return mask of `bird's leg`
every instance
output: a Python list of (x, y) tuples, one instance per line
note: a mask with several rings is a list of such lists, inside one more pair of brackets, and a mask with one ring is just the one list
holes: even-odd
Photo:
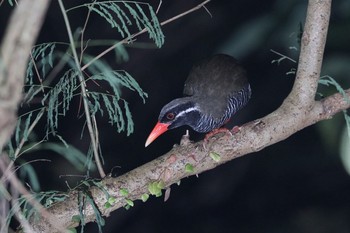
[(229, 129), (225, 128), (217, 128), (219, 129), (215, 129), (208, 133), (206, 135), (204, 140), (207, 141), (208, 141), (209, 138), (217, 134), (221, 133), (230, 134), (228, 135), (232, 136), (232, 132)]
[[(204, 142), (207, 142), (209, 138), (215, 135), (215, 134), (222, 133), (230, 134), (228, 135), (231, 136), (234, 134), (235, 134), (240, 131), (240, 127), (239, 126), (235, 126), (230, 130), (228, 129), (223, 127), (221, 128), (215, 129), (212, 131), (206, 134), (205, 139), (204, 137)], [(225, 125), (232, 119), (229, 119), (225, 121), (223, 125)]]
[(235, 134), (239, 132), (241, 127), (239, 126), (235, 126), (230, 130), (228, 129), (223, 127), (221, 128), (215, 129), (212, 131), (206, 134), (203, 145), (204, 149), (206, 149), (206, 145), (208, 142), (209, 138), (215, 135), (220, 133), (224, 133), (229, 136), (233, 136)]
[(231, 131), (229, 129), (225, 128), (217, 128), (219, 129), (215, 129), (205, 135), (205, 136), (203, 144), (204, 149), (207, 149), (206, 146), (208, 142), (209, 138), (210, 138), (215, 135), (221, 133), (229, 134), (229, 136), (232, 136), (233, 135)]

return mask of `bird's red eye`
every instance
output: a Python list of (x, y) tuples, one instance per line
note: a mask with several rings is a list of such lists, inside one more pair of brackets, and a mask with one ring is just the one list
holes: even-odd
[(166, 118), (169, 120), (173, 120), (175, 118), (175, 114), (173, 113), (167, 113)]

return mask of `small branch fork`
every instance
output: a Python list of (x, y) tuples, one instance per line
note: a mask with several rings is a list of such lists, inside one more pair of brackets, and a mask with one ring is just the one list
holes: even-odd
[[(287, 138), (296, 132), (319, 121), (332, 118), (335, 114), (350, 107), (350, 105), (340, 93), (334, 94), (320, 101), (314, 101), (315, 94), (319, 79), (331, 8), (331, 0), (309, 0), (304, 33), (302, 39), (302, 44), (295, 84), (290, 94), (276, 111), (262, 118), (243, 125), (238, 132), (231, 137), (216, 135), (209, 139), (204, 150), (202, 141), (195, 143), (189, 141), (173, 148), (172, 150), (156, 159), (116, 178), (107, 177), (102, 180), (101, 184), (110, 195), (116, 197), (116, 201), (112, 207), (105, 209), (106, 197), (105, 193), (96, 187), (91, 187), (90, 191), (96, 204), (103, 215), (107, 216), (113, 211), (126, 205), (125, 197), (120, 197), (120, 189), (127, 189), (130, 194), (128, 200), (137, 200), (145, 193), (149, 193), (148, 186), (151, 182), (162, 181), (165, 187), (169, 187), (183, 178), (209, 170), (243, 155), (261, 150), (266, 147)], [(73, 191), (64, 203), (55, 205), (47, 211), (54, 213), (58, 222), (65, 226), (76, 226), (77, 224), (71, 221), (70, 216), (78, 215), (78, 207), (77, 194)], [(95, 221), (95, 216), (91, 206), (86, 206), (86, 222)], [(50, 224), (44, 221), (35, 224), (34, 228), (44, 227)], [(185, 170), (186, 164), (191, 164), (193, 171)], [(350, 88), (344, 92), (350, 97)], [(210, 155), (215, 154), (215, 159)]]

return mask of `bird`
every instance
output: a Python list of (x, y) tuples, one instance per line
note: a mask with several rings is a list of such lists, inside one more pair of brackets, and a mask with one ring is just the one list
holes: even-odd
[(229, 55), (225, 54), (216, 54), (199, 62), (193, 66), (184, 85), (183, 97), (174, 99), (162, 108), (155, 126), (146, 140), (145, 147), (152, 143), (158, 136), (169, 130), (185, 125), (189, 126), (195, 131), (201, 133), (207, 133), (217, 129), (227, 123), (234, 114), (248, 103), (252, 93), (245, 69), (240, 65), (236, 59)]

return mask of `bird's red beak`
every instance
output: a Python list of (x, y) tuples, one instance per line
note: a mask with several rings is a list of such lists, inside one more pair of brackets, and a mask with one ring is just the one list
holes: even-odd
[(168, 126), (171, 124), (167, 124), (158, 122), (157, 123), (150, 134), (146, 141), (145, 146), (146, 147), (154, 141), (155, 139), (166, 131), (168, 130)]

